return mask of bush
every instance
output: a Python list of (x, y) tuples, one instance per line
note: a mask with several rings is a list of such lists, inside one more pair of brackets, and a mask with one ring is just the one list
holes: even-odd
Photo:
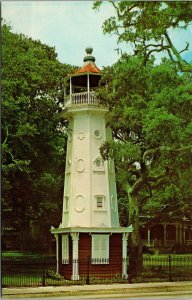
[(155, 248), (147, 247), (149, 246), (144, 245), (143, 248), (143, 250), (142, 250), (144, 254), (150, 254), (154, 255), (155, 254), (159, 254), (159, 250)]
[(56, 280), (62, 280), (65, 278), (59, 274), (54, 272), (53, 270), (48, 270), (46, 273), (46, 277), (49, 278)]
[(192, 245), (188, 245), (184, 244), (183, 245), (179, 244), (175, 244), (172, 248), (172, 253), (179, 254), (183, 254), (192, 253)]

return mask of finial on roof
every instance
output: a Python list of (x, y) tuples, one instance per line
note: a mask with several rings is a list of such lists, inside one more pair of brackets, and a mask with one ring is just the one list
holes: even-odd
[(87, 61), (93, 61), (94, 63), (95, 59), (95, 58), (96, 57), (92, 56), (93, 48), (89, 46), (88, 47), (87, 46), (85, 50), (87, 54), (84, 58), (84, 62)]
[(93, 51), (93, 48), (89, 46), (85, 49), (85, 50), (87, 54), (90, 54), (91, 55)]

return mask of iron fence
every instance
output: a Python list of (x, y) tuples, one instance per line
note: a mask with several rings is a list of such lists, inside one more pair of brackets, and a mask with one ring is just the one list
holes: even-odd
[(130, 283), (137, 282), (147, 282), (170, 281), (179, 281), (192, 280), (192, 254), (180, 255), (172, 254), (164, 255), (145, 255), (142, 260), (140, 266), (141, 264), (141, 271), (135, 274), (134, 270), (129, 270), (129, 279), (128, 279)]
[[(81, 284), (124, 283), (128, 283), (162, 281), (173, 281), (192, 280), (192, 255), (177, 255), (144, 255), (142, 260), (140, 263), (140, 270), (136, 272), (134, 269), (130, 269), (131, 261), (131, 257), (126, 263), (127, 265), (128, 277), (122, 276), (121, 272), (116, 271), (116, 268), (119, 263), (119, 259), (114, 259), (108, 264), (98, 264), (98, 269), (93, 266), (92, 262), (89, 258), (76, 261), (79, 265), (79, 277), (74, 280), (70, 279), (73, 277), (67, 277), (56, 273), (56, 258), (26, 259), (16, 259), (12, 260), (8, 259), (2, 259), (2, 286), (6, 287), (13, 286), (29, 286), (66, 285)], [(122, 265), (126, 262), (121, 261)]]

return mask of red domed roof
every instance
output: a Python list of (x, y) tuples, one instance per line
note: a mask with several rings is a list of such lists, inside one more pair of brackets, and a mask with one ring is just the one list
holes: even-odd
[(86, 73), (99, 73), (101, 72), (99, 68), (93, 63), (95, 62), (90, 61), (88, 62), (87, 62), (79, 69), (74, 72), (75, 74)]
[(93, 48), (92, 47), (88, 47), (84, 50), (86, 50), (87, 54), (84, 58), (84, 65), (80, 68), (76, 70), (75, 70), (73, 74), (76, 75), (74, 74), (91, 73), (101, 73), (100, 69), (96, 66), (94, 62), (95, 62), (95, 57), (93, 56), (92, 55)]

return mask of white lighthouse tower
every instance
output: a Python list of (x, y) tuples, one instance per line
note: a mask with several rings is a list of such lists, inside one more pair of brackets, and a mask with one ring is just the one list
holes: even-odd
[(127, 254), (127, 243), (128, 233), (132, 231), (132, 227), (120, 227), (119, 222), (116, 187), (114, 163), (113, 160), (103, 161), (100, 152), (101, 145), (106, 141), (112, 138), (110, 129), (106, 127), (105, 116), (108, 111), (108, 109), (99, 103), (99, 99), (96, 98), (95, 91), (101, 78), (101, 72), (95, 64), (95, 59), (92, 55), (92, 47), (86, 48), (87, 55), (84, 58), (84, 63), (83, 67), (79, 69), (68, 77), (69, 95), (65, 93), (64, 116), (69, 121), (65, 176), (62, 221), (58, 229), (52, 228), (51, 231), (56, 237), (57, 259), (57, 272), (68, 278), (78, 280), (83, 274), (82, 261), (89, 257), (91, 258), (92, 270), (104, 264), (109, 267), (118, 252), (122, 260), (117, 264), (115, 272), (120, 273), (125, 277), (127, 276), (126, 264)]

